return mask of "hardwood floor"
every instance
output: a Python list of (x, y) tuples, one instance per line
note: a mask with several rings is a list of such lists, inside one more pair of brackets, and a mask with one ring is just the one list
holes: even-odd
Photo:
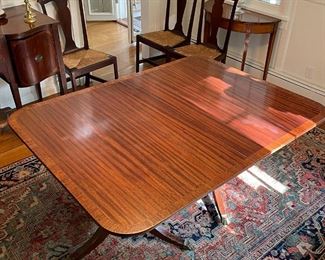
[[(134, 44), (130, 45), (128, 42), (128, 29), (120, 24), (113, 22), (92, 22), (88, 24), (88, 36), (90, 45), (93, 49), (103, 51), (110, 54), (117, 56), (120, 77), (131, 73), (135, 73), (135, 53), (136, 49)], [(95, 74), (103, 77), (108, 80), (114, 79), (113, 66), (97, 70)]]
[[(117, 56), (120, 76), (127, 75), (135, 72), (135, 46), (128, 43), (128, 31), (125, 27), (113, 22), (93, 22), (88, 24), (88, 34), (90, 45), (94, 49), (103, 51), (110, 54)], [(8, 126), (3, 127), (0, 121), (0, 168), (29, 156), (33, 154), (29, 150), (12, 131)], [(108, 80), (114, 79), (113, 69), (111, 65), (110, 68), (106, 68), (96, 71), (96, 74), (101, 76)], [(325, 122), (320, 127), (325, 130)]]
[(29, 156), (33, 154), (30, 151), (20, 140), (12, 131), (9, 127), (5, 127), (7, 128), (3, 129), (1, 134), (0, 135), (0, 168), (19, 160), (20, 160)]

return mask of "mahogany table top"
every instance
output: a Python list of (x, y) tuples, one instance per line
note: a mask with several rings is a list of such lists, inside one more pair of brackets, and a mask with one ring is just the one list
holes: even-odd
[(266, 156), (297, 138), (324, 120), (325, 111), (322, 105), (281, 88), (253, 78), (247, 74), (236, 69), (227, 67), (219, 63), (198, 58), (189, 57), (119, 80), (86, 89), (23, 108), (12, 114), (9, 120), (10, 125), (28, 146), (97, 222), (102, 227), (113, 233), (120, 234), (137, 234), (151, 229), (180, 210), (223, 184)]

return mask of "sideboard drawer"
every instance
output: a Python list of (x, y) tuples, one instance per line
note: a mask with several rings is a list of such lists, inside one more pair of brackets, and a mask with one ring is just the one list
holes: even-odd
[(58, 67), (56, 63), (55, 50), (53, 35), (49, 30), (45, 30), (37, 33), (25, 39), (13, 40), (10, 41), (9, 44), (12, 56), (14, 63), (17, 79), (18, 84), (23, 87), (34, 85), (52, 75), (58, 72)]

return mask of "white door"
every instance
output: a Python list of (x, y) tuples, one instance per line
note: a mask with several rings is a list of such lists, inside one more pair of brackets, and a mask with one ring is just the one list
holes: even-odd
[(115, 20), (117, 19), (116, 8), (116, 1), (114, 0), (84, 0), (85, 6), (85, 10), (87, 21), (110, 21)]
[(127, 0), (127, 13), (128, 29), (128, 39), (129, 43), (133, 43), (135, 40), (135, 38), (133, 30), (133, 21), (132, 6), (131, 1), (133, 0)]
[(135, 38), (137, 34), (141, 34), (141, 19), (142, 1), (140, 0), (129, 0), (127, 1), (128, 15), (127, 13), (128, 19), (129, 41), (131, 43), (135, 41)]

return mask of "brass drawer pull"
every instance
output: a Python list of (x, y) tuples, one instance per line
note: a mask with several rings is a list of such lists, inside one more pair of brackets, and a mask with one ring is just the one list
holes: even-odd
[(43, 61), (43, 57), (44, 59), (43, 55), (39, 54), (37, 55), (36, 55), (34, 59), (36, 62), (40, 62)]

